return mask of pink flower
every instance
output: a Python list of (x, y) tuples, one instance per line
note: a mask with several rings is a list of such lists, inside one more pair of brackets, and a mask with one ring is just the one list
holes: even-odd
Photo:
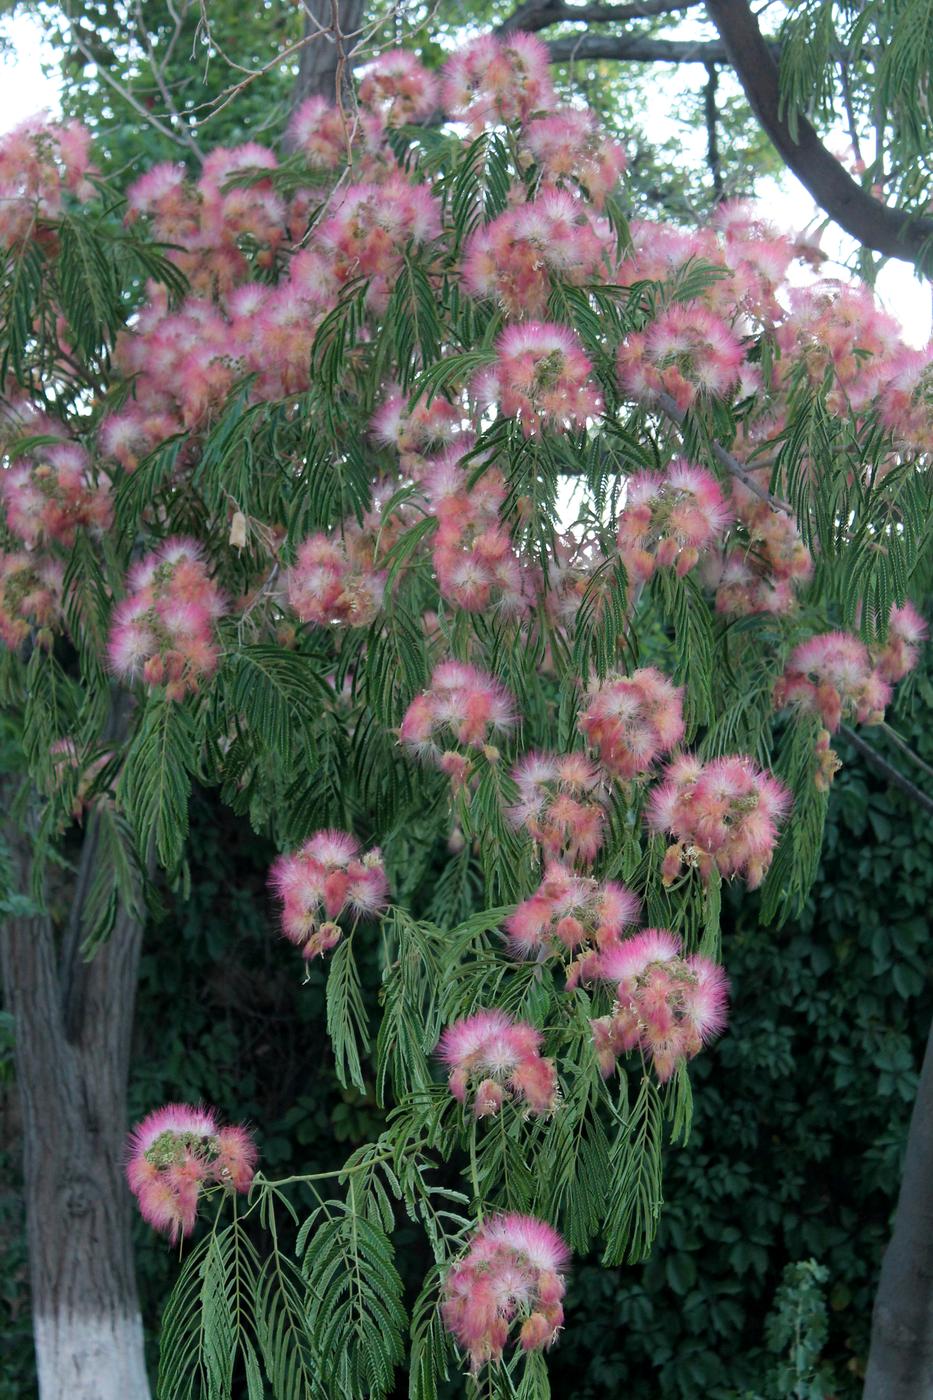
[(63, 441), (36, 449), (32, 456), (7, 468), (0, 478), (0, 488), (9, 529), (31, 549), (53, 540), (69, 548), (74, 542), (77, 527), (83, 527), (100, 536), (112, 524), (112, 503), (109, 483), (106, 478), (96, 480), (86, 452), (77, 443)]
[(722, 969), (697, 953), (684, 959), (679, 938), (665, 929), (647, 929), (603, 952), (596, 963), (596, 976), (616, 984), (617, 1001), (611, 1014), (591, 1023), (600, 1067), (605, 1076), (613, 1071), (617, 1057), (638, 1047), (650, 1058), (660, 1082), (669, 1080), (679, 1065), (694, 1057), (703, 1045), (721, 1033), (726, 1024), (728, 984)]
[(625, 504), (618, 524), (617, 541), (630, 581), (642, 582), (650, 578), (657, 566), (673, 567), (680, 577), (694, 567), (702, 553), (721, 537), (732, 517), (732, 513), (715, 478), (708, 472), (677, 458), (663, 473), (641, 472), (629, 479)]
[(575, 334), (561, 325), (530, 321), (509, 327), (496, 342), (497, 359), (494, 365), (478, 372), (473, 383), (473, 391), (483, 409), (496, 403), (504, 416), (517, 418), (526, 435), (534, 435), (546, 427), (558, 428), (585, 425), (587, 419), (601, 412), (602, 401), (590, 378), (592, 366)]
[(250, 1190), (258, 1154), (250, 1132), (242, 1127), (221, 1127), (213, 1110), (172, 1103), (149, 1114), (128, 1136), (126, 1174), (131, 1191), (135, 1195), (143, 1218), (154, 1228), (167, 1234), (173, 1244), (193, 1231), (201, 1191), (220, 1186), (243, 1194)]
[(433, 562), (441, 595), (470, 612), (496, 612), (505, 617), (523, 616), (530, 607), (530, 591), (526, 571), (513, 547), (508, 531), (500, 522), (499, 511), (506, 497), (506, 486), (499, 470), (490, 467), (472, 488), (468, 488), (468, 474), (461, 464), (462, 448), (455, 446), (435, 460), (424, 481), (429, 510), (438, 521), (433, 543)]
[(468, 121), (475, 132), (488, 124), (503, 123), (508, 124), (525, 120), (534, 113), (553, 106), (554, 97), (549, 70), (549, 56), (546, 46), (532, 35), (517, 32), (501, 38), (488, 34), (473, 41), (449, 60), (445, 67), (442, 100), (448, 115)]
[(359, 841), (348, 832), (325, 830), (317, 833), (294, 853), (280, 856), (273, 865), (270, 874), (270, 883), (282, 903), (281, 924), (283, 934), (302, 949), (305, 960), (320, 956), (334, 947), (343, 934), (337, 920), (350, 917), (374, 916), (388, 906), (388, 885), (380, 850), (376, 848), (361, 856)]
[(348, 157), (349, 141), (345, 116), (322, 96), (312, 96), (303, 101), (294, 112), (287, 128), (287, 140), (292, 149), (299, 150), (312, 168), (331, 171), (345, 163)]
[(730, 328), (722, 319), (695, 302), (670, 304), (644, 331), (629, 335), (618, 351), (618, 368), (621, 387), (635, 398), (649, 401), (660, 391), (673, 397), (681, 411), (689, 408), (698, 396), (728, 397), (737, 383), (744, 358), (742, 347)]
[(476, 1117), (494, 1116), (506, 1097), (525, 1104), (527, 1114), (537, 1115), (550, 1113), (556, 1105), (559, 1090), (553, 1063), (540, 1056), (541, 1034), (527, 1023), (515, 1022), (504, 1011), (477, 1011), (445, 1028), (437, 1049), (438, 1056), (448, 1068), (450, 1091), (459, 1102), (466, 1103), (471, 1084), (474, 1090), (473, 1112)]
[(829, 733), (837, 731), (844, 716), (864, 724), (880, 723), (891, 697), (891, 687), (879, 670), (873, 667), (868, 648), (855, 636), (841, 631), (814, 636), (797, 646), (789, 656), (785, 670), (774, 687), (774, 703), (777, 708), (793, 705), (819, 715)]
[(520, 136), (520, 151), (533, 161), (544, 184), (556, 185), (571, 182), (581, 187), (597, 209), (602, 208), (606, 196), (613, 190), (627, 165), (622, 145), (600, 134), (594, 112), (585, 109), (565, 108), (527, 122)]
[(735, 482), (733, 492), (738, 520), (745, 543), (732, 545), (721, 559), (705, 559), (704, 580), (716, 590), (716, 607), (718, 612), (741, 616), (759, 613), (785, 614), (796, 606), (796, 589), (808, 580), (813, 570), (813, 561), (794, 521), (785, 513), (777, 510)]
[[(441, 1309), (444, 1322), (461, 1348), (469, 1354), (474, 1374), (486, 1363), (498, 1364), (511, 1334), (523, 1351), (539, 1350), (553, 1343), (563, 1322), (564, 1275), (570, 1252), (561, 1237), (547, 1223), (530, 1216), (509, 1214), (489, 1217), (476, 1230), (464, 1256), (451, 1265), (445, 1279)], [(518, 1323), (517, 1339), (512, 1328)]]
[(641, 668), (628, 677), (610, 676), (591, 690), (588, 705), (579, 722), (581, 730), (597, 753), (599, 760), (612, 776), (627, 782), (648, 772), (659, 757), (670, 752), (680, 741), (684, 732), (682, 709), (683, 689), (675, 686), (655, 668)]
[(907, 601), (902, 607), (893, 606), (889, 617), (887, 642), (878, 654), (877, 669), (883, 680), (890, 683), (897, 683), (916, 667), (920, 649), (928, 634), (927, 624), (911, 602)]
[(0, 638), (9, 650), (16, 650), (35, 627), (48, 633), (61, 626), (64, 568), (60, 561), (35, 553), (7, 553), (0, 550)]
[(324, 533), (307, 538), (299, 547), (295, 564), (286, 572), (285, 583), (289, 603), (301, 621), (318, 626), (367, 626), (373, 621), (382, 606), (386, 577), (358, 559), (350, 559), (345, 541), (329, 539)]
[(408, 50), (398, 49), (384, 53), (365, 69), (359, 85), (358, 96), (360, 104), (378, 114), (389, 128), (420, 121), (432, 115), (439, 103), (440, 84), (436, 76), (427, 70), (417, 57)]
[[(489, 745), (494, 736), (507, 732), (515, 722), (515, 706), (512, 697), (497, 679), (465, 663), (451, 660), (437, 666), (432, 675), (429, 689), (413, 700), (403, 718), (399, 733), (400, 741), (418, 754), (429, 757), (440, 767), (452, 744), (460, 748), (481, 750)], [(454, 751), (453, 757), (463, 760), (463, 756)]]
[(662, 784), (651, 793), (647, 815), (652, 830), (673, 835), (676, 843), (669, 848), (663, 867), (664, 883), (671, 883), (683, 865), (698, 868), (705, 879), (714, 864), (724, 876), (743, 875), (751, 889), (759, 886), (770, 864), (780, 824), (791, 808), (791, 795), (784, 786), (769, 773), (760, 770), (749, 756), (722, 757), (704, 764), (692, 755), (684, 755), (667, 767)]
[(113, 611), (107, 656), (114, 673), (128, 680), (142, 679), (148, 686), (164, 686), (167, 699), (178, 700), (198, 689), (200, 681), (215, 670), (219, 654), (213, 626), (226, 607), (222, 594), (210, 579), (197, 542), (185, 538), (168, 540), (131, 569), (127, 579), (129, 594)]
[(556, 953), (565, 958), (572, 956), (567, 976), (568, 989), (592, 976), (598, 952), (616, 945), (626, 927), (637, 923), (641, 901), (625, 886), (612, 881), (602, 882), (578, 875), (555, 861), (549, 861), (538, 889), (518, 906), (505, 922), (509, 952), (517, 958), (544, 958)]
[(519, 802), (509, 810), (509, 816), (515, 827), (524, 827), (548, 859), (590, 864), (603, 844), (606, 798), (599, 771), (580, 753), (561, 755), (531, 753), (521, 760), (511, 772), (519, 791)]

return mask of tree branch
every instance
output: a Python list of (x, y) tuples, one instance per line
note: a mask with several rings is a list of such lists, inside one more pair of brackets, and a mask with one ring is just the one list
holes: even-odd
[(716, 98), (718, 83), (718, 70), (714, 64), (707, 65), (708, 80), (704, 88), (704, 112), (707, 131), (707, 164), (711, 174), (713, 187), (714, 203), (718, 204), (723, 200), (724, 189), (718, 138), (718, 112)]
[(821, 142), (815, 130), (802, 115), (797, 115), (795, 140), (782, 113), (778, 66), (771, 47), (762, 36), (756, 18), (744, 0), (706, 0), (706, 8), (718, 31), (756, 117), (785, 162), (826, 213), (848, 234), (866, 247), (884, 255), (924, 265), (927, 269), (933, 266), (933, 220), (910, 215), (882, 204), (860, 186)]
[(547, 44), (552, 62), (559, 62), (577, 60), (602, 60), (673, 63), (677, 64), (692, 63), (729, 65), (731, 61), (724, 44), (717, 41), (678, 41), (647, 38), (636, 34), (584, 34), (579, 37), (554, 40)]
[(553, 24), (566, 22), (587, 24), (621, 22), (680, 12), (697, 6), (703, 0), (643, 0), (639, 3), (569, 5), (560, 0), (528, 0), (496, 28), (495, 33), (504, 34), (516, 31), (536, 32)]
[(933, 815), (933, 799), (907, 778), (847, 725), (841, 725), (840, 732), (846, 739), (876, 772), (902, 791), (916, 804)]

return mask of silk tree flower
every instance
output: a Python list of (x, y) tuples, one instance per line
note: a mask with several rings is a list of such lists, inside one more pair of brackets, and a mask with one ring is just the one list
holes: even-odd
[(338, 921), (376, 915), (388, 906), (388, 883), (380, 850), (376, 847), (362, 855), (359, 841), (350, 833), (334, 830), (322, 830), (311, 837), (296, 852), (279, 856), (270, 870), (270, 884), (282, 903), (281, 926), (284, 935), (301, 949), (305, 961), (324, 954), (338, 944), (343, 932)]
[(29, 459), (19, 461), (5, 470), (0, 477), (0, 488), (10, 531), (32, 550), (41, 543), (56, 541), (67, 548), (73, 545), (77, 528), (84, 527), (98, 534), (108, 529), (112, 521), (112, 504), (109, 480), (95, 480), (87, 453), (78, 443), (61, 442), (37, 449)]
[(601, 774), (582, 753), (560, 754), (532, 753), (525, 756), (512, 770), (512, 777), (518, 789), (520, 799), (507, 813), (516, 828), (524, 828), (549, 860), (566, 860), (570, 863), (590, 864), (595, 858), (604, 841), (606, 791)]
[(554, 1342), (563, 1323), (564, 1276), (571, 1252), (551, 1226), (534, 1217), (513, 1213), (488, 1217), (476, 1230), (463, 1257), (452, 1264), (445, 1277), (441, 1312), (446, 1327), (469, 1357), (475, 1375), (485, 1364), (498, 1364), (511, 1337), (524, 1352), (542, 1350)]
[(892, 694), (891, 686), (873, 666), (868, 648), (854, 635), (842, 631), (816, 635), (797, 646), (788, 657), (784, 672), (774, 687), (774, 704), (777, 709), (792, 706), (817, 714), (828, 731), (834, 733), (845, 717), (864, 724), (880, 724)]
[(536, 317), (545, 314), (554, 276), (575, 286), (606, 276), (613, 256), (614, 236), (607, 220), (595, 219), (587, 204), (567, 192), (549, 189), (532, 201), (507, 210), (471, 235), (464, 250), (462, 273), (465, 289), (474, 297), (495, 299), (511, 317)]
[(640, 472), (631, 477), (627, 485), (625, 504), (618, 523), (617, 541), (629, 578), (636, 583), (650, 579), (656, 567), (673, 567), (680, 578), (696, 565), (702, 553), (720, 539), (734, 515), (713, 474), (677, 458), (663, 472)]
[(16, 552), (8, 553), (0, 550), (0, 640), (11, 650), (18, 649), (35, 627), (40, 644), (51, 645), (53, 631), (58, 629), (62, 622), (62, 599), (64, 583), (64, 566), (59, 560), (36, 553)]
[(494, 739), (508, 732), (515, 724), (516, 708), (512, 696), (496, 678), (466, 663), (450, 660), (437, 666), (432, 675), (429, 688), (414, 699), (406, 711), (399, 730), (399, 741), (416, 754), (431, 760), (458, 783), (466, 780), (469, 764), (461, 750), (489, 751)]
[(555, 100), (550, 75), (550, 62), (547, 48), (540, 40), (527, 33), (515, 32), (501, 38), (493, 35), (484, 35), (470, 43), (449, 59), (444, 69), (442, 100), (447, 115), (468, 122), (475, 133), (482, 131), (485, 126), (500, 123), (509, 125), (527, 120), (533, 114), (553, 107)]
[(364, 70), (358, 89), (358, 100), (362, 106), (379, 115), (384, 125), (390, 128), (421, 121), (431, 116), (437, 108), (440, 97), (440, 84), (438, 78), (426, 68), (412, 51), (396, 49), (382, 54)]
[(887, 639), (877, 658), (877, 670), (882, 679), (889, 683), (897, 683), (916, 667), (920, 649), (928, 634), (927, 624), (911, 602), (907, 601), (902, 607), (893, 606), (889, 618)]
[(504, 1012), (497, 1010), (480, 1010), (453, 1023), (444, 1030), (436, 1052), (449, 1071), (449, 1089), (458, 1102), (465, 1104), (472, 1092), (474, 1117), (479, 1118), (496, 1116), (507, 1098), (525, 1106), (525, 1113), (533, 1115), (549, 1114), (556, 1106), (559, 1090), (553, 1062), (539, 1055), (543, 1035), (528, 1023), (515, 1021)]
[(597, 961), (594, 975), (616, 985), (616, 1002), (611, 1014), (591, 1022), (600, 1070), (607, 1076), (614, 1070), (618, 1055), (639, 1048), (650, 1059), (660, 1083), (667, 1082), (679, 1066), (695, 1056), (705, 1044), (722, 1032), (726, 1024), (728, 983), (722, 968), (697, 953), (684, 958), (679, 938), (665, 929), (646, 929), (602, 952)]
[(562, 185), (569, 182), (581, 187), (596, 208), (602, 209), (606, 197), (616, 186), (627, 164), (624, 150), (620, 143), (605, 136), (599, 129), (595, 113), (587, 109), (563, 108), (543, 116), (534, 118), (523, 126), (519, 140), (519, 155), (535, 163), (540, 182), (545, 185)]
[(145, 1221), (155, 1229), (168, 1235), (173, 1245), (193, 1232), (201, 1192), (220, 1186), (232, 1192), (246, 1193), (251, 1185), (258, 1155), (251, 1133), (242, 1126), (220, 1126), (214, 1110), (171, 1103), (149, 1114), (128, 1136), (126, 1177)]
[(641, 907), (639, 898), (624, 885), (611, 881), (600, 882), (577, 874), (554, 860), (547, 864), (540, 886), (530, 897), (520, 903), (505, 922), (509, 953), (520, 959), (542, 959), (554, 954), (574, 957), (567, 971), (567, 985), (569, 989), (592, 976), (601, 951), (611, 947), (620, 940), (624, 929), (637, 923)]
[(786, 513), (775, 509), (736, 482), (733, 491), (737, 520), (747, 538), (747, 543), (732, 544), (721, 558), (708, 555), (703, 560), (703, 580), (716, 591), (716, 610), (727, 615), (744, 616), (758, 613), (787, 614), (797, 605), (797, 590), (813, 575), (813, 561), (794, 520)]
[(367, 626), (375, 619), (382, 605), (385, 587), (385, 574), (364, 566), (359, 558), (350, 559), (345, 541), (317, 534), (302, 542), (298, 549), (295, 563), (286, 571), (285, 584), (289, 603), (301, 621), (318, 626)]
[(209, 576), (200, 546), (193, 540), (180, 538), (167, 541), (132, 568), (127, 576), (128, 596), (114, 609), (108, 645), (108, 656), (112, 672), (127, 680), (141, 679), (149, 686), (165, 685), (166, 698), (179, 701), (190, 691), (197, 691), (200, 681), (215, 670), (219, 653), (213, 625), (226, 608), (222, 595)]
[(579, 720), (579, 727), (596, 753), (600, 762), (613, 777), (623, 781), (629, 781), (648, 773), (657, 759), (671, 751), (683, 738), (684, 726), (682, 709), (683, 688), (676, 686), (654, 668), (641, 668), (626, 676), (611, 675), (591, 688), (586, 709)]
[(618, 352), (618, 370), (621, 387), (636, 399), (650, 401), (661, 391), (670, 395), (683, 412), (702, 396), (728, 397), (738, 384), (743, 367), (744, 352), (732, 329), (723, 319), (696, 302), (671, 304), (642, 332), (633, 333), (626, 337)]
[(424, 479), (428, 512), (438, 520), (431, 549), (434, 567), (441, 595), (469, 612), (495, 612), (505, 617), (520, 617), (529, 611), (532, 592), (526, 571), (513, 546), (507, 529), (500, 523), (500, 511), (508, 491), (500, 471), (490, 467), (471, 488), (462, 460), (463, 448), (455, 446), (437, 458)]
[(0, 247), (13, 248), (36, 235), (38, 223), (60, 218), (68, 194), (83, 203), (93, 198), (96, 192), (90, 177), (97, 173), (90, 162), (91, 132), (77, 120), (61, 123), (46, 120), (44, 113), (31, 117), (0, 138)]
[(497, 405), (503, 416), (516, 418), (526, 436), (535, 435), (547, 427), (558, 429), (585, 425), (587, 419), (601, 412), (602, 400), (591, 380), (592, 366), (574, 332), (558, 324), (531, 321), (506, 328), (496, 342), (496, 363), (478, 372), (473, 381), (473, 391), (482, 408)]
[(683, 866), (697, 868), (705, 879), (715, 866), (723, 876), (743, 875), (750, 889), (758, 888), (770, 865), (780, 825), (790, 810), (792, 797), (783, 784), (745, 755), (724, 757), (704, 763), (689, 753), (675, 760), (665, 770), (662, 782), (651, 794), (646, 815), (652, 831), (671, 834), (676, 840), (667, 850), (662, 869), (664, 884), (672, 883)]

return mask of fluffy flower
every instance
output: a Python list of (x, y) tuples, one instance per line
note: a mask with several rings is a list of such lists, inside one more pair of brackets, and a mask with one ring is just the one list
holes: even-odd
[(487, 34), (470, 43), (447, 62), (444, 71), (442, 101), (448, 115), (467, 121), (476, 133), (488, 124), (521, 122), (537, 112), (551, 108), (555, 101), (549, 70), (549, 56), (546, 46), (532, 35), (517, 32), (502, 38)]
[(285, 584), (289, 603), (301, 621), (318, 626), (367, 626), (376, 617), (382, 604), (385, 586), (385, 575), (363, 565), (359, 559), (350, 559), (345, 541), (329, 539), (325, 534), (315, 534), (299, 546), (295, 563), (286, 573)]
[(398, 49), (384, 53), (366, 68), (359, 85), (358, 96), (360, 104), (378, 114), (387, 127), (394, 127), (423, 120), (434, 112), (439, 103), (440, 85), (436, 76), (427, 70), (417, 57), (408, 50)]
[(515, 826), (526, 830), (548, 859), (591, 864), (603, 843), (605, 820), (605, 794), (600, 773), (583, 754), (575, 753), (563, 755), (533, 752), (522, 759), (511, 772), (519, 792), (519, 800), (509, 811), (509, 817)]
[(488, 1363), (498, 1363), (511, 1336), (524, 1351), (539, 1350), (553, 1343), (563, 1322), (564, 1275), (570, 1252), (558, 1233), (540, 1219), (511, 1213), (487, 1218), (476, 1231), (464, 1256), (453, 1264), (446, 1275), (441, 1309), (444, 1323), (462, 1349), (469, 1354), (474, 1374)]
[(889, 618), (886, 645), (880, 650), (877, 660), (877, 669), (884, 681), (896, 684), (915, 668), (919, 657), (919, 651), (928, 634), (928, 626), (911, 602), (907, 601), (902, 607), (893, 606)]
[(437, 1054), (448, 1070), (450, 1091), (460, 1103), (466, 1103), (472, 1089), (474, 1116), (479, 1117), (495, 1116), (506, 1096), (525, 1106), (526, 1113), (536, 1115), (551, 1113), (557, 1102), (558, 1084), (552, 1061), (540, 1057), (542, 1034), (529, 1024), (515, 1021), (503, 1011), (482, 1010), (447, 1026), (438, 1045)]
[(503, 415), (517, 419), (526, 435), (534, 435), (545, 427), (562, 428), (585, 424), (586, 420), (602, 411), (601, 397), (591, 382), (592, 367), (575, 333), (557, 324), (530, 321), (507, 328), (496, 342), (497, 362), (475, 375), (473, 391), (483, 409), (496, 403)]
[(535, 164), (541, 182), (546, 185), (561, 185), (569, 182), (581, 187), (597, 209), (602, 209), (607, 194), (611, 193), (626, 167), (625, 154), (621, 144), (604, 136), (599, 130), (595, 114), (587, 109), (565, 108), (531, 120), (522, 129), (519, 146), (520, 153)]
[(675, 843), (668, 849), (663, 868), (664, 882), (671, 883), (683, 865), (698, 868), (705, 878), (715, 865), (724, 876), (743, 875), (751, 889), (759, 886), (771, 862), (780, 824), (791, 808), (791, 796), (785, 787), (769, 773), (759, 769), (749, 756), (731, 756), (704, 763), (688, 754), (668, 765), (662, 784), (652, 792), (648, 807), (648, 823), (654, 831), (674, 835)]
[(77, 527), (82, 526), (99, 534), (108, 528), (112, 520), (112, 504), (107, 479), (95, 480), (86, 452), (75, 442), (61, 442), (35, 450), (33, 456), (10, 467), (0, 476), (0, 489), (5, 507), (7, 524), (12, 532), (31, 549), (42, 543), (54, 540), (68, 548), (73, 544)]
[(359, 840), (345, 831), (325, 830), (314, 834), (297, 852), (280, 856), (273, 865), (270, 874), (270, 884), (282, 903), (281, 926), (283, 934), (300, 948), (306, 961), (322, 955), (336, 945), (344, 933), (337, 920), (378, 914), (388, 906), (388, 885), (381, 854), (377, 847), (362, 855)]
[(461, 464), (461, 450), (456, 446), (436, 460), (424, 481), (429, 510), (438, 521), (432, 547), (434, 568), (442, 596), (471, 612), (495, 611), (509, 618), (528, 612), (530, 590), (524, 568), (513, 547), (508, 531), (500, 522), (500, 509), (506, 498), (506, 485), (498, 469), (488, 468), (476, 484), (470, 488), (466, 469)]
[(831, 734), (837, 730), (844, 716), (865, 724), (880, 723), (892, 694), (890, 685), (872, 664), (868, 648), (855, 636), (841, 631), (814, 636), (797, 646), (790, 654), (783, 674), (775, 685), (774, 702), (776, 707), (794, 706), (819, 715), (823, 724)]
[(630, 579), (635, 582), (647, 581), (657, 567), (674, 567), (678, 576), (682, 576), (695, 566), (701, 554), (721, 536), (733, 516), (717, 480), (708, 472), (678, 459), (662, 472), (641, 472), (630, 478), (627, 487), (625, 505), (618, 524), (617, 542)]
[(31, 553), (9, 553), (0, 551), (0, 638), (11, 651), (17, 649), (34, 628), (51, 636), (51, 631), (61, 624), (64, 568), (58, 560)]
[(665, 929), (646, 929), (600, 954), (594, 975), (616, 985), (616, 1001), (612, 1013), (591, 1023), (600, 1067), (605, 1076), (612, 1072), (618, 1055), (639, 1047), (650, 1060), (661, 1083), (668, 1081), (676, 1070), (723, 1030), (726, 1024), (728, 984), (722, 969), (699, 954), (683, 957), (679, 938)]
[(243, 1127), (221, 1127), (213, 1110), (171, 1103), (149, 1114), (128, 1136), (126, 1176), (144, 1219), (154, 1228), (168, 1235), (173, 1244), (193, 1231), (201, 1192), (215, 1186), (242, 1193), (249, 1191), (258, 1155), (251, 1133)]
[(208, 574), (199, 544), (190, 539), (171, 539), (137, 564), (127, 576), (128, 595), (113, 611), (107, 654), (113, 673), (127, 680), (142, 679), (148, 686), (165, 686), (166, 698), (180, 701), (188, 691), (197, 691), (200, 681), (214, 672), (219, 653), (215, 635), (215, 623), (225, 610), (225, 601)]
[(626, 338), (618, 352), (618, 370), (621, 387), (635, 398), (649, 401), (660, 392), (665, 392), (673, 398), (681, 410), (687, 410), (699, 396), (727, 397), (737, 384), (743, 364), (743, 350), (733, 331), (721, 318), (695, 302), (670, 304), (643, 332), (633, 333)]
[(465, 663), (452, 660), (435, 667), (429, 688), (414, 699), (404, 715), (399, 732), (400, 741), (414, 752), (430, 758), (439, 766), (451, 771), (444, 759), (460, 757), (460, 749), (479, 750), (488, 747), (493, 738), (508, 731), (515, 722), (515, 706), (512, 697), (497, 679)]
[(682, 707), (683, 689), (674, 685), (655, 668), (642, 668), (627, 676), (609, 676), (591, 690), (587, 707), (579, 721), (580, 729), (596, 752), (602, 765), (616, 778), (627, 781), (647, 773), (659, 757), (669, 753), (680, 742), (684, 732)]
[(639, 898), (625, 886), (611, 881), (601, 883), (579, 875), (553, 860), (547, 864), (541, 885), (529, 898), (521, 902), (505, 922), (509, 950), (515, 957), (541, 959), (555, 953), (565, 958), (570, 954), (574, 959), (568, 971), (567, 984), (570, 988), (593, 975), (596, 954), (618, 942), (625, 928), (637, 922), (640, 910)]
[(733, 492), (741, 539), (731, 544), (722, 557), (705, 556), (703, 567), (705, 581), (716, 590), (716, 610), (724, 614), (743, 616), (759, 613), (786, 614), (796, 606), (796, 590), (809, 579), (813, 571), (813, 560), (792, 518), (736, 483)]

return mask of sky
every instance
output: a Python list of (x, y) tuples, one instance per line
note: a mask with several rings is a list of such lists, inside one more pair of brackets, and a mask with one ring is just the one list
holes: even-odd
[[(13, 54), (0, 65), (3, 99), (0, 105), (0, 135), (43, 108), (56, 112), (58, 105), (58, 83), (43, 72), (43, 63), (49, 61), (50, 51), (43, 41), (41, 25), (33, 16), (17, 15), (0, 21), (0, 31), (11, 40)], [(919, 283), (910, 264), (891, 260), (882, 270), (877, 281), (876, 293), (885, 309), (901, 323), (907, 343), (921, 347), (930, 339), (933, 302), (930, 285)], [(817, 221), (818, 212), (812, 198), (789, 171), (780, 180), (767, 180), (759, 193), (769, 219), (778, 226), (796, 231)], [(671, 85), (683, 79), (672, 73), (658, 74), (651, 120), (661, 138), (671, 122)], [(846, 235), (831, 225), (823, 235), (821, 246), (831, 258), (843, 261), (855, 247)], [(831, 263), (824, 266), (823, 275), (842, 275)], [(705, 144), (705, 134), (693, 131), (692, 140)], [(680, 134), (687, 139), (691, 134), (678, 125)], [(840, 133), (839, 148), (846, 144), (844, 135)]]

